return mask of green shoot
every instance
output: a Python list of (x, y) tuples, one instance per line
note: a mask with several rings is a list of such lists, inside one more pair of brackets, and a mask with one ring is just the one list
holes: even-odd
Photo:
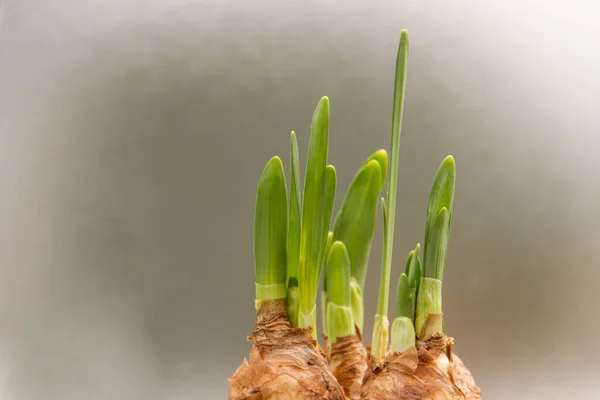
[[(415, 250), (411, 251), (408, 258), (406, 268), (405, 274), (407, 275), (408, 282), (411, 289), (410, 297), (413, 305), (413, 311), (416, 307), (416, 302), (418, 290), (419, 285), (421, 276), (421, 263), (419, 257), (420, 248), (420, 244), (417, 244)], [(410, 318), (414, 323), (414, 314)]]
[(319, 269), (316, 276), (320, 277), (321, 273), (321, 267), (325, 259), (328, 241), (328, 237), (335, 200), (337, 178), (335, 169), (332, 165), (328, 165), (326, 169), (325, 190), (324, 210), (323, 227), (324, 231), (322, 236), (325, 241), (322, 247), (322, 253), (320, 257)]
[(312, 327), (312, 336), (316, 339), (316, 301), (319, 277), (326, 239), (324, 226), (326, 214), (325, 208), (328, 142), (330, 113), (329, 101), (327, 97), (323, 97), (318, 104), (314, 113), (312, 121), (305, 178), (304, 193), (302, 208), (302, 226), (300, 244), (300, 253), (298, 270), (299, 282), (299, 301), (298, 326), (305, 328)]
[(297, 141), (295, 133), (292, 131), (290, 137), (290, 182), (289, 216), (288, 225), (287, 248), (287, 276), (286, 280), (288, 301), (287, 306), (288, 317), (292, 326), (295, 327), (298, 325), (298, 271), (301, 225), (300, 181), (299, 166), (299, 154)]
[(297, 327), (298, 323), (299, 304), (298, 293), (298, 286), (290, 286), (287, 290), (287, 310), (288, 318), (292, 327)]
[(409, 281), (407, 275), (403, 273), (398, 280), (397, 293), (396, 313), (396, 317), (407, 317), (412, 321), (414, 317), (414, 310), (411, 297), (411, 289)]
[(442, 281), (432, 278), (422, 277), (418, 294), (416, 318), (415, 327), (417, 335), (421, 340), (426, 341), (434, 334), (443, 332), (442, 319)]
[[(325, 273), (323, 276), (323, 289), (321, 295), (321, 307), (322, 327), (323, 335), (327, 338), (327, 324), (326, 320), (327, 298), (327, 276)], [(327, 258), (330, 252), (331, 247), (333, 243), (333, 232), (328, 232), (328, 234), (325, 249), (325, 254)]]
[[(331, 218), (335, 201), (336, 181), (337, 181), (335, 168), (331, 165), (328, 165), (326, 169), (325, 190), (325, 203), (324, 201), (325, 213), (323, 227), (327, 233), (325, 236), (326, 238), (326, 242), (323, 251), (323, 256), (319, 257), (322, 261), (319, 264), (319, 268), (317, 274), (317, 279), (319, 279), (321, 275), (321, 267), (326, 256), (329, 252), (329, 250), (333, 242), (333, 232), (328, 232), (331, 222)], [(321, 300), (321, 307), (323, 323), (322, 329), (325, 336), (327, 336), (326, 313), (327, 301), (325, 276)]]
[(362, 290), (360, 285), (354, 277), (350, 277), (350, 285), (352, 302), (352, 306), (353, 318), (358, 331), (362, 334), (364, 325), (364, 306)]
[(446, 263), (446, 259), (452, 214), (452, 204), (454, 195), (455, 179), (455, 163), (452, 157), (448, 156), (441, 164), (437, 172), (431, 189), (426, 221), (423, 269), (417, 296), (417, 307), (415, 327), (417, 334), (421, 340), (425, 340), (435, 333), (443, 332), (442, 307), (442, 284)]
[[(442, 208), (446, 208), (449, 214), (448, 230), (450, 228), (452, 217), (452, 209), (455, 185), (455, 178), (456, 174), (454, 157), (448, 155), (442, 162), (437, 171), (431, 188), (427, 213), (425, 229), (424, 250), (423, 265), (426, 270), (431, 270), (432, 264), (428, 262), (429, 253), (427, 251), (427, 244), (430, 242), (431, 230)], [(438, 280), (443, 278), (445, 267), (445, 259), (444, 262), (440, 267)], [(435, 277), (430, 275), (424, 275), (430, 277)], [(444, 247), (443, 252), (447, 250)]]
[(415, 329), (410, 319), (406, 317), (398, 317), (393, 320), (391, 331), (391, 342), (390, 349), (392, 353), (401, 353), (411, 347), (415, 346)]
[(391, 351), (395, 353), (399, 353), (415, 345), (415, 330), (414, 325), (416, 301), (421, 274), (421, 266), (419, 258), (420, 245), (418, 243), (415, 250), (411, 251), (407, 260), (405, 273), (401, 274), (398, 282), (397, 291), (396, 316), (391, 329)]
[(347, 192), (341, 209), (335, 221), (334, 228), (334, 240), (343, 242), (346, 246), (350, 260), (352, 281), (359, 286), (352, 289), (355, 314), (355, 322), (361, 333), (364, 324), (362, 292), (364, 286), (373, 234), (375, 229), (378, 198), (383, 185), (382, 179), (385, 175), (381, 168), (387, 166), (387, 154), (383, 149), (372, 155), (361, 168), (354, 179)]
[[(407, 275), (403, 273), (398, 280), (397, 293), (396, 316), (392, 325), (391, 334), (391, 348), (392, 352), (398, 353), (403, 351), (410, 347), (415, 345), (415, 331), (413, 323), (414, 315), (414, 304), (411, 296), (412, 292), (411, 284)], [(410, 266), (414, 259), (414, 251), (411, 251), (407, 265)]]
[(388, 344), (388, 326), (387, 315), (389, 300), (389, 292), (392, 256), (396, 203), (401, 127), (406, 85), (408, 49), (409, 48), (408, 33), (404, 30), (401, 35), (397, 59), (394, 90), (393, 111), (390, 154), (390, 168), (385, 215), (383, 257), (377, 313), (375, 317), (375, 325), (373, 333), (372, 353), (376, 360), (381, 360), (385, 355)]
[(387, 221), (387, 208), (385, 200), (382, 196), (380, 200), (380, 204), (382, 211), (382, 218), (383, 228), (384, 234), (387, 230), (387, 225), (386, 227)]
[(380, 150), (370, 157), (357, 173), (346, 194), (340, 211), (335, 221), (334, 228), (334, 240), (340, 240), (346, 245), (351, 263), (351, 273), (363, 290), (365, 281), (372, 239), (375, 229), (378, 200), (383, 184), (381, 179), (385, 176), (382, 170), (387, 164), (387, 155), (385, 151)]
[(374, 160), (378, 162), (381, 172), (381, 188), (383, 189), (384, 184), (385, 184), (388, 166), (388, 155), (386, 149), (380, 149), (372, 154), (365, 163), (366, 165), (370, 161)]
[(296, 133), (292, 131), (290, 137), (290, 166), (291, 182), (290, 186), (288, 238), (287, 245), (287, 280), (286, 282), (288, 286), (297, 286), (298, 282), (298, 269), (300, 241), (301, 223), (300, 181), (299, 168), (299, 154)]
[(286, 251), (287, 229), (287, 192), (284, 171), (280, 157), (273, 157), (267, 164), (262, 173), (258, 186), (255, 213), (254, 249), (256, 294), (256, 310), (258, 311), (264, 301), (283, 299), (287, 298), (286, 287)]
[(426, 243), (424, 255), (428, 262), (425, 264), (423, 277), (435, 279), (442, 281), (444, 266), (446, 262), (446, 253), (449, 233), (450, 221), (450, 215), (447, 209), (443, 207), (438, 214), (429, 233), (430, 234)]
[(344, 244), (339, 241), (335, 241), (331, 247), (325, 267), (325, 273), (328, 282), (327, 291), (327, 305), (326, 310), (327, 330), (330, 343), (334, 344), (338, 337), (350, 336), (354, 334), (354, 325), (351, 302), (350, 277), (350, 260)]

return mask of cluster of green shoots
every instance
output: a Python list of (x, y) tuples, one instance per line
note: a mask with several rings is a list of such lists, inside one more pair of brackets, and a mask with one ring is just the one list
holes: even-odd
[[(336, 185), (336, 169), (327, 164), (330, 110), (328, 97), (323, 97), (317, 105), (312, 120), (303, 192), (300, 185), (300, 169), (298, 145), (295, 133), (291, 132), (289, 201), (283, 164), (279, 157), (273, 157), (266, 166), (259, 182), (255, 218), (255, 239), (256, 307), (259, 311), (262, 302), (286, 299), (289, 321), (293, 327), (312, 328), (312, 337), (317, 338), (317, 294), (323, 268), (323, 291), (321, 295), (322, 331), (332, 345), (338, 338), (362, 332), (364, 321), (363, 294), (371, 246), (379, 207), (383, 216), (383, 258), (378, 305), (373, 332), (372, 355), (381, 360), (388, 350), (389, 324), (387, 319), (394, 230), (401, 125), (407, 72), (408, 36), (405, 30), (401, 36), (396, 68), (390, 157), (385, 150), (378, 150), (366, 159), (346, 192), (341, 208), (332, 222)], [(405, 270), (398, 282), (396, 315), (391, 328), (391, 351), (400, 352), (415, 344), (417, 338), (431, 330), (434, 334), (443, 331), (441, 318), (426, 322), (430, 314), (441, 315), (441, 292), (451, 220), (455, 173), (454, 159), (449, 156), (442, 163), (434, 179), (427, 212), (422, 263), (419, 243), (409, 255)], [(386, 198), (380, 197), (388, 178)]]

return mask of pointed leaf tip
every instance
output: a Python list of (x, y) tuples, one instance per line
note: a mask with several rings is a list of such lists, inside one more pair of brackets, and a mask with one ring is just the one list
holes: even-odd
[(273, 168), (277, 168), (281, 167), (281, 170), (283, 170), (283, 164), (281, 158), (278, 156), (273, 156), (269, 161), (266, 166), (265, 169), (266, 170)]
[(444, 164), (448, 165), (454, 168), (455, 166), (455, 160), (453, 156), (452, 155), (448, 155), (443, 161), (443, 165)]
[(396, 317), (407, 317), (412, 319), (414, 313), (412, 301), (411, 296), (411, 289), (409, 279), (406, 274), (402, 273), (398, 281), (397, 292)]
[(406, 265), (405, 270), (405, 274), (410, 277), (410, 273), (413, 262), (414, 264), (415, 250), (411, 251), (410, 250)]
[(287, 283), (289, 287), (290, 283), (294, 286), (298, 286), (298, 271), (301, 225), (301, 202), (300, 198), (301, 194), (299, 158), (299, 151), (295, 132), (293, 130), (290, 135), (290, 188), (288, 226), (287, 259)]
[(351, 274), (363, 288), (367, 269), (372, 237), (374, 232), (377, 215), (377, 205), (380, 189), (381, 172), (380, 163), (376, 160), (371, 160), (363, 164), (347, 191), (340, 211), (335, 219), (334, 230), (334, 240), (342, 240), (347, 247), (351, 263)]
[(382, 188), (385, 183), (387, 174), (388, 164), (388, 157), (386, 149), (380, 149), (374, 153), (367, 159), (367, 163), (371, 161), (371, 160), (375, 160), (379, 163), (381, 175), (380, 183)]
[(323, 96), (319, 101), (316, 108), (315, 113), (318, 111), (321, 112), (325, 112), (329, 115), (330, 107), (330, 102), (328, 97), (327, 96)]
[(276, 156), (269, 160), (262, 173), (258, 186), (255, 210), (254, 243), (255, 271), (255, 280), (257, 284), (268, 285), (286, 283), (286, 253), (287, 231), (287, 191), (283, 165), (280, 158)]
[(348, 253), (346, 247), (342, 241), (335, 241), (332, 245), (327, 259), (325, 272), (327, 276), (327, 296), (328, 300), (340, 306), (351, 306), (350, 277), (350, 262)]

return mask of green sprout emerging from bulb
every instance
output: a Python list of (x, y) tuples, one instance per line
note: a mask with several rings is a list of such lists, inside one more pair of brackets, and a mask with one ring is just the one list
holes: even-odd
[[(379, 361), (387, 354), (390, 334), (387, 314), (388, 310), (397, 189), (401, 125), (407, 74), (408, 35), (402, 32), (397, 59), (390, 155), (383, 149), (372, 153), (360, 167), (346, 193), (339, 211), (331, 227), (337, 180), (335, 168), (328, 164), (330, 105), (327, 97), (323, 97), (317, 105), (312, 120), (303, 190), (300, 184), (300, 160), (296, 133), (290, 134), (290, 177), (289, 208), (285, 176), (281, 159), (273, 157), (264, 169), (258, 188), (255, 227), (256, 307), (269, 300), (286, 299), (287, 314), (292, 327), (310, 328), (313, 338), (317, 338), (317, 294), (322, 268), (325, 268), (321, 306), (323, 333), (332, 344), (340, 337), (363, 332), (364, 318), (363, 295), (378, 207), (383, 211), (383, 254), (378, 304), (372, 338), (372, 356)], [(398, 282), (395, 316), (391, 330), (391, 352), (401, 352), (415, 344), (416, 338), (423, 340), (438, 332), (443, 332), (441, 293), (452, 214), (455, 176), (454, 159), (449, 155), (441, 164), (434, 179), (427, 210), (422, 264), (420, 244), (410, 252), (405, 269)], [(388, 178), (386, 199), (379, 197)]]

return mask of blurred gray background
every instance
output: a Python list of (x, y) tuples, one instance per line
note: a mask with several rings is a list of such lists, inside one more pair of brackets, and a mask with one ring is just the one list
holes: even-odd
[[(402, 145), (393, 280), (397, 279), (410, 249), (422, 238), (429, 187), (438, 164), (448, 153), (456, 156), (458, 172), (454, 219), (444, 294), (447, 333), (456, 338), (456, 351), (470, 368), (487, 399), (596, 399), (600, 394), (599, 288), (600, 272), (600, 146), (598, 100), (600, 96), (600, 4), (596, 1), (270, 1), (2, 0), (0, 10), (0, 398), (9, 400), (150, 399), (226, 399), (227, 379), (250, 350), (244, 337), (254, 329), (252, 231), (255, 190), (262, 167), (273, 154), (281, 154), (287, 166), (289, 130), (297, 131), (304, 161), (312, 112), (320, 96), (329, 95), (332, 105), (330, 162), (338, 169), (340, 195), (370, 152), (389, 145), (394, 62), (401, 28), (409, 29), (412, 44)], [(365, 339), (369, 343), (382, 253), (378, 228), (367, 285)]]

